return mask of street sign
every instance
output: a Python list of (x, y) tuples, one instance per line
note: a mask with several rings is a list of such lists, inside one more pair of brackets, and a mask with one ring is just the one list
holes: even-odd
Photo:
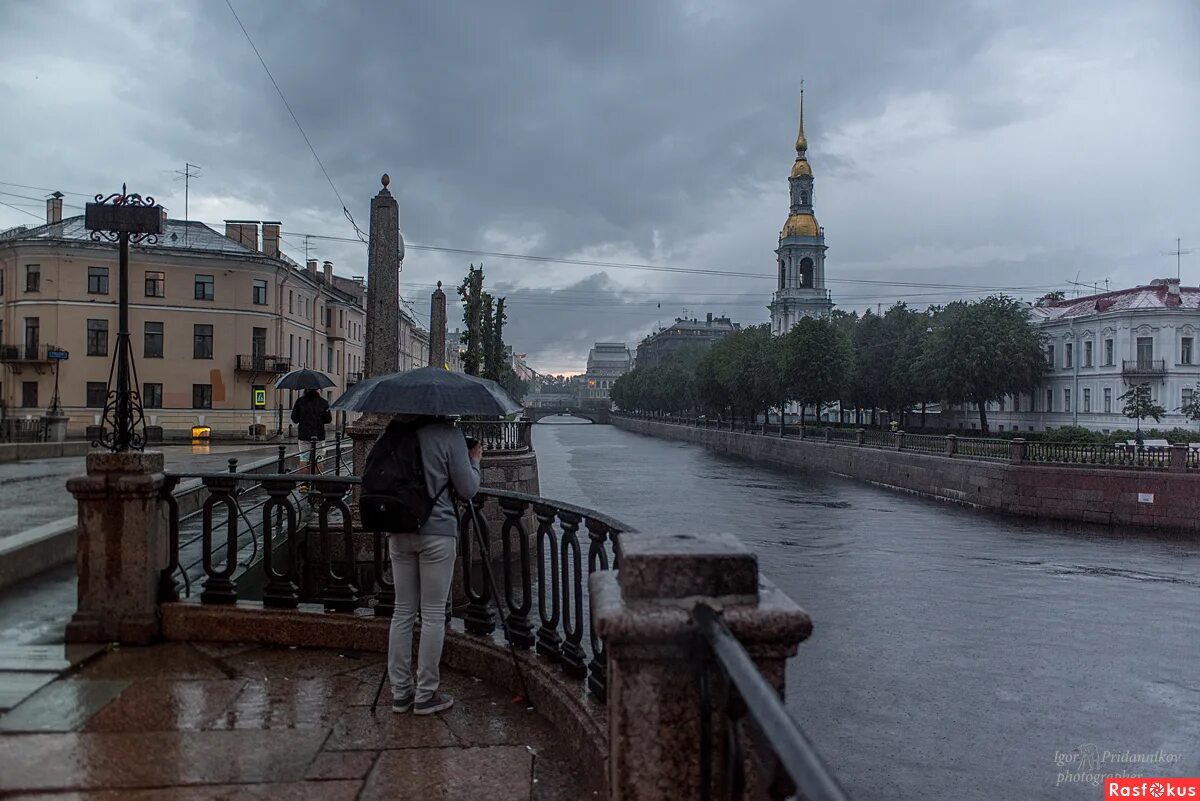
[(265, 389), (254, 389), (254, 404), (255, 408), (266, 408), (266, 393)]
[(85, 227), (90, 231), (102, 230), (117, 233), (142, 234), (163, 234), (162, 207), (152, 205), (148, 206), (127, 204), (121, 205), (98, 203), (88, 203), (85, 207)]
[(52, 349), (47, 352), (47, 358), (56, 361), (64, 361), (69, 359), (69, 351), (58, 349)]

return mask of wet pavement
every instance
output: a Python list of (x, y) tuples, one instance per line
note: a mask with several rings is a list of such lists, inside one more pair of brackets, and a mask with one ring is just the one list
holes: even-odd
[(760, 569), (813, 616), (814, 632), (788, 666), (787, 706), (855, 799), (927, 799), (941, 801), (1006, 798), (1095, 801), (1102, 775), (1197, 776), (1200, 768), (1200, 542), (1138, 530), (1048, 523), (988, 514), (819, 473), (780, 470), (711, 453), (700, 447), (632, 434), (609, 426), (540, 424), (533, 427), (542, 495), (610, 513), (641, 530), (667, 533), (730, 532), (749, 544), (759, 557)]
[[(75, 514), (75, 503), (64, 486), (68, 478), (84, 473), (85, 457), (60, 458), (6, 463), (0, 464), (0, 539)], [(164, 453), (167, 470), (200, 472), (226, 470), (229, 458), (237, 458), (243, 464), (277, 454), (277, 445), (230, 444), (226, 445), (169, 445), (158, 448)]]
[(560, 800), (596, 797), (549, 725), (483, 681), (443, 670), (443, 688), (458, 700), (454, 708), (440, 715), (424, 717), (391, 713), (387, 688), (380, 709), (372, 715), (369, 708), (384, 666), (382, 655), (329, 650), (204, 643), (169, 643), (146, 648), (123, 648), (101, 653), (73, 671), (53, 676), (19, 705), (0, 716), (0, 795), (18, 798), (61, 799), (424, 799)]

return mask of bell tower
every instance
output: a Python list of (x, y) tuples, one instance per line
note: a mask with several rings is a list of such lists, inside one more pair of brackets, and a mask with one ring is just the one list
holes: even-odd
[(777, 256), (777, 288), (770, 305), (772, 334), (779, 335), (787, 333), (800, 318), (828, 315), (834, 304), (825, 285), (825, 252), (824, 233), (813, 213), (814, 187), (813, 173), (807, 158), (807, 142), (804, 131), (804, 90), (802, 81), (801, 90), (799, 130), (795, 144), (796, 158), (789, 176), (790, 211), (779, 237)]

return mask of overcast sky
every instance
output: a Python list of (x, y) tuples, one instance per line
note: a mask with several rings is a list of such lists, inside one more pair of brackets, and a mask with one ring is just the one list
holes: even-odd
[[(636, 341), (674, 316), (725, 313), (744, 323), (764, 322), (774, 282), (774, 249), (785, 218), (801, 76), (806, 85), (806, 130), (815, 178), (815, 213), (826, 231), (828, 284), (839, 307), (860, 309), (903, 299), (921, 307), (1002, 287), (1029, 299), (1074, 280), (1118, 287), (1175, 274), (1174, 239), (1198, 251), (1183, 258), (1183, 282), (1200, 284), (1200, 4), (1188, 0), (1021, 3), (919, 0), (840, 3), (729, 1), (326, 3), (232, 1), (352, 214), (365, 230), (381, 172), (390, 173), (407, 242), (419, 245), (750, 273), (756, 276), (686, 274), (486, 257), (486, 284), (510, 303), (509, 341), (541, 372), (580, 371), (592, 341)], [(302, 261), (307, 233), (354, 237), (328, 184), (225, 2), (116, 3), (1, 0), (0, 10), (0, 188), (0, 228), (42, 220), (47, 190), (67, 191), (68, 215), (92, 193), (129, 188), (156, 196), (176, 218), (184, 215), (183, 183), (174, 172), (189, 162), (202, 167), (190, 190), (190, 217), (220, 225), (225, 218), (283, 220), (286, 252)], [(457, 284), (473, 256), (409, 249), (401, 281), (423, 320), (434, 281)], [(347, 276), (366, 273), (366, 248), (356, 243), (309, 239), (310, 252)]]

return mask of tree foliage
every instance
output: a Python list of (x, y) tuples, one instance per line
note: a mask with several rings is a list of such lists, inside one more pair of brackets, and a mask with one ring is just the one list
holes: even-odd
[(1162, 417), (1166, 412), (1165, 408), (1153, 400), (1150, 384), (1142, 383), (1133, 386), (1118, 398), (1123, 404), (1122, 412), (1126, 417), (1137, 420), (1136, 428), (1140, 431), (1140, 422), (1147, 417), (1152, 417), (1156, 422), (1160, 422)]

